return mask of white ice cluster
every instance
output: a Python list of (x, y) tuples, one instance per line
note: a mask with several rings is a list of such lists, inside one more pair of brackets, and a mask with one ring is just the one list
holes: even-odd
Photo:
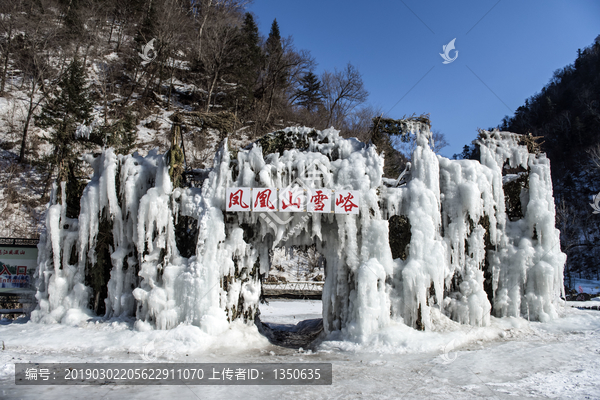
[[(434, 308), (456, 321), (479, 326), (488, 324), (491, 317), (518, 316), (544, 321), (557, 317), (556, 305), (563, 289), (562, 275), (565, 258), (559, 247), (559, 232), (556, 228), (549, 161), (544, 155), (530, 154), (517, 135), (503, 132), (482, 132), (479, 139), (481, 161), (448, 159), (434, 154), (429, 145), (431, 133), (426, 125), (411, 126), (417, 142), (407, 183), (397, 188), (394, 181), (383, 178), (383, 158), (374, 146), (341, 137), (333, 128), (321, 132), (305, 128), (291, 128), (269, 135), (232, 158), (225, 142), (199, 188), (172, 188), (166, 155), (115, 155), (111, 149), (89, 160), (95, 171), (83, 194), (79, 219), (66, 217), (65, 186), (55, 188), (47, 216), (47, 230), (39, 244), (37, 310), (31, 315), (34, 321), (73, 323), (92, 314), (90, 307), (103, 311), (106, 317), (136, 317), (136, 329), (169, 329), (181, 323), (195, 324), (211, 335), (221, 333), (235, 318), (253, 322), (261, 293), (261, 275), (269, 273), (269, 250), (278, 246), (315, 245), (326, 260), (323, 300), (323, 321), (326, 332), (339, 331), (344, 337), (358, 341), (389, 325), (392, 319), (420, 329), (431, 329)], [(332, 214), (225, 212), (226, 187), (285, 187), (299, 183), (312, 188), (360, 190), (360, 215)], [(504, 185), (520, 184), (516, 198), (506, 199)], [(272, 151), (287, 143), (283, 153)], [(515, 213), (507, 214), (506, 202)]]

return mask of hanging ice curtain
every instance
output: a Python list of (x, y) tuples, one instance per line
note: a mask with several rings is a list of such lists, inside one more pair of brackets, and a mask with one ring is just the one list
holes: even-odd
[[(360, 202), (359, 190), (334, 190), (323, 188), (306, 190), (299, 186), (294, 186), (283, 189), (271, 188), (255, 188), (239, 187), (227, 188), (226, 211), (233, 211), (272, 212), (276, 211), (287, 212), (335, 213), (342, 214), (358, 214)], [(332, 210), (332, 202), (334, 205)]]

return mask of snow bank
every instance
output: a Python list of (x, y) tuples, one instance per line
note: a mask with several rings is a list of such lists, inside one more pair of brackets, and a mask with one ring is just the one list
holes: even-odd
[[(269, 135), (233, 156), (225, 140), (201, 188), (172, 188), (166, 157), (158, 154), (118, 156), (110, 150), (95, 158), (87, 157), (95, 172), (81, 199), (81, 214), (77, 220), (65, 217), (64, 187), (56, 187), (46, 221), (47, 229), (39, 245), (38, 292), (39, 307), (32, 315), (33, 321), (75, 323), (101, 309), (106, 317), (136, 317), (136, 330), (172, 329), (183, 323), (196, 326), (209, 335), (221, 334), (237, 319), (251, 324), (257, 314), (263, 276), (269, 272), (269, 250), (278, 246), (315, 246), (326, 259), (323, 299), (323, 322), (326, 333), (336, 332), (346, 339), (363, 341), (375, 334), (400, 327), (432, 330), (441, 316), (472, 326), (489, 326), (491, 317), (521, 317), (543, 321), (557, 317), (556, 305), (563, 288), (562, 275), (565, 256), (559, 248), (559, 232), (555, 227), (549, 160), (543, 155), (530, 154), (517, 135), (503, 132), (483, 132), (479, 140), (482, 160), (451, 160), (435, 155), (429, 145), (431, 134), (426, 125), (412, 124), (416, 143), (405, 185), (398, 187), (383, 178), (383, 158), (374, 146), (341, 137), (333, 128), (321, 132), (305, 128), (289, 128)], [(355, 190), (360, 192), (360, 214), (224, 212), (226, 187), (286, 187), (295, 185), (311, 189)]]

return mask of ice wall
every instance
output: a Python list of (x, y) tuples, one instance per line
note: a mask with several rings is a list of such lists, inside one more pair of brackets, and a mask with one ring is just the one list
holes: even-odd
[(490, 252), (489, 259), (494, 274), (493, 285), (493, 307), (495, 316), (523, 316), (529, 319), (544, 321), (557, 317), (555, 304), (558, 297), (564, 294), (563, 271), (566, 256), (560, 249), (560, 232), (555, 227), (555, 205), (552, 193), (552, 184), (550, 170), (550, 162), (544, 154), (529, 153), (526, 145), (518, 135), (511, 133), (494, 131), (481, 133), (479, 140), (481, 155), (481, 164), (493, 170), (506, 172), (502, 178), (506, 187), (522, 181), (520, 193), (517, 198), (508, 198), (508, 202), (520, 202), (521, 214), (511, 220), (503, 215), (501, 246)]
[[(230, 181), (229, 152), (222, 150), (217, 154), (216, 164), (222, 167), (211, 171), (202, 188), (173, 188), (164, 156), (152, 152), (144, 158), (138, 155), (118, 156), (110, 149), (96, 157), (86, 157), (95, 171), (81, 198), (81, 211), (78, 219), (68, 219), (65, 214), (65, 191), (63, 183), (60, 200), (55, 186), (47, 217), (47, 230), (41, 240), (38, 268), (38, 309), (32, 313), (33, 321), (75, 323), (94, 314), (90, 309), (101, 299), (105, 317), (135, 317), (137, 329), (169, 329), (183, 322), (200, 326), (209, 333), (216, 333), (227, 328), (228, 322), (241, 316), (253, 321), (260, 292), (259, 276), (256, 272), (257, 250), (244, 242), (241, 228), (226, 229), (223, 216), (225, 185)], [(183, 217), (195, 218), (198, 227), (196, 248), (192, 257), (181, 257), (176, 238), (176, 223)], [(110, 238), (108, 257), (99, 259), (98, 249), (105, 237)]]
[[(431, 329), (434, 308), (454, 320), (471, 325), (488, 325), (491, 316), (519, 316), (542, 321), (557, 317), (556, 305), (562, 290), (562, 269), (566, 258), (559, 248), (559, 233), (555, 226), (549, 160), (542, 154), (530, 153), (519, 135), (494, 131), (479, 134), (481, 160), (450, 160), (434, 154), (429, 145), (431, 135), (427, 124), (413, 123), (409, 127), (417, 142), (404, 184), (398, 187), (397, 181), (383, 178), (383, 158), (374, 146), (341, 137), (333, 128), (321, 132), (305, 128), (290, 128), (268, 135), (246, 149), (230, 152), (226, 140), (215, 158), (214, 168), (203, 173), (202, 187), (173, 188), (166, 155), (115, 155), (110, 149), (96, 157), (87, 156), (95, 172), (81, 199), (81, 214), (77, 220), (65, 217), (65, 188), (56, 185), (47, 216), (47, 229), (41, 241), (38, 271), (38, 309), (31, 315), (34, 321), (72, 323), (100, 312), (107, 317), (135, 317), (137, 329), (169, 329), (181, 323), (194, 324), (215, 335), (237, 318), (252, 323), (258, 309), (262, 278), (269, 270), (269, 250), (277, 246), (315, 245), (326, 260), (323, 300), (323, 320), (326, 332), (338, 331), (346, 338), (359, 341), (396, 320), (418, 329)], [(309, 188), (350, 189), (360, 191), (360, 215), (293, 213), (224, 212), (226, 187), (287, 187), (291, 184)]]

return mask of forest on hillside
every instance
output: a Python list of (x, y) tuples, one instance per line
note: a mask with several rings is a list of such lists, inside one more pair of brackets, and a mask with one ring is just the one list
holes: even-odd
[[(372, 109), (357, 109), (368, 97), (360, 72), (350, 63), (317, 76), (313, 73), (316, 63), (309, 51), (296, 49), (292, 37), (283, 35), (275, 19), (266, 38), (259, 32), (254, 16), (245, 10), (246, 0), (209, 0), (195, 1), (169, 0), (97, 1), (75, 0), (27, 0), (18, 2), (2, 2), (0, 30), (2, 50), (0, 92), (5, 94), (18, 86), (30, 100), (31, 112), (27, 114), (20, 151), (20, 162), (28, 155), (27, 134), (35, 112), (55, 95), (70, 66), (77, 62), (90, 84), (87, 89), (104, 129), (109, 129), (115, 122), (133, 116), (139, 120), (147, 108), (157, 105), (168, 110), (177, 108), (206, 112), (227, 111), (234, 115), (239, 126), (247, 126), (255, 137), (291, 121), (318, 128), (332, 126), (359, 134), (366, 131), (374, 113)], [(82, 116), (80, 123), (90, 123), (88, 114)]]
[[(28, 134), (35, 116), (44, 104), (65, 87), (60, 85), (72, 64), (79, 64), (89, 84), (87, 89), (95, 111), (101, 119), (98, 129), (113, 133), (115, 122), (134, 118), (138, 122), (154, 105), (168, 110), (177, 109), (206, 112), (226, 111), (234, 115), (235, 128), (245, 127), (255, 137), (290, 123), (322, 128), (333, 126), (349, 134), (364, 139), (376, 110), (364, 105), (368, 97), (360, 72), (351, 62), (317, 76), (313, 71), (317, 64), (309, 51), (295, 48), (292, 37), (283, 35), (275, 19), (267, 36), (259, 32), (253, 15), (245, 10), (248, 1), (232, 0), (205, 0), (194, 2), (175, 0), (94, 1), (78, 0), (26, 0), (19, 2), (2, 2), (0, 25), (1, 48), (0, 93), (9, 93), (17, 87), (29, 101), (19, 150), (19, 161), (24, 161), (30, 153)], [(84, 113), (76, 123), (90, 124), (90, 116)]]
[[(131, 0), (24, 0), (0, 2), (0, 145), (2, 152), (2, 197), (5, 201), (0, 212), (3, 223), (0, 236), (36, 237), (43, 224), (44, 207), (54, 181), (67, 181), (67, 191), (80, 192), (90, 174), (80, 156), (110, 146), (122, 153), (169, 149), (174, 136), (173, 124), (180, 125), (186, 168), (210, 168), (217, 147), (225, 137), (233, 147), (242, 147), (267, 133), (289, 126), (307, 126), (322, 129), (333, 126), (346, 136), (368, 141), (372, 139), (373, 118), (383, 113), (367, 104), (368, 95), (360, 71), (351, 63), (315, 74), (317, 63), (308, 50), (296, 48), (292, 37), (273, 19), (268, 33), (260, 33), (255, 16), (247, 10), (248, 0)], [(386, 134), (377, 143), (394, 167), (387, 172), (396, 178), (407, 159), (392, 146)], [(440, 146), (445, 143), (441, 134), (437, 132)]]

